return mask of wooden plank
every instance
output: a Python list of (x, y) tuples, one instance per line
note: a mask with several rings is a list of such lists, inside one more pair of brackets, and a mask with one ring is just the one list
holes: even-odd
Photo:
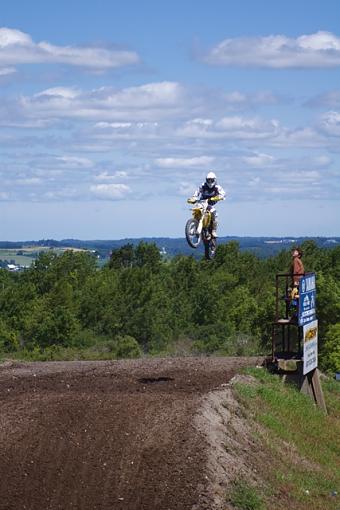
[(280, 369), (286, 372), (294, 372), (298, 370), (298, 369), (301, 364), (301, 360), (297, 359), (278, 359), (277, 361), (279, 370)]
[(314, 395), (316, 403), (325, 414), (327, 414), (327, 409), (321, 384), (319, 371), (316, 367), (316, 369), (312, 371), (312, 376), (311, 381)]
[(303, 379), (300, 391), (305, 394), (312, 398), (318, 407), (327, 415), (327, 409), (322, 388), (321, 385), (319, 372), (317, 368), (303, 376)]
[(301, 387), (300, 391), (311, 398), (315, 401), (315, 398), (313, 390), (310, 381), (310, 377), (309, 379), (308, 374), (306, 374), (303, 378)]

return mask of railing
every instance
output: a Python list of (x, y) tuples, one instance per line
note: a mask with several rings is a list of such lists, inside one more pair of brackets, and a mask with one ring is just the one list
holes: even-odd
[[(272, 357), (275, 359), (278, 347), (276, 339), (276, 331), (277, 327), (281, 326), (281, 350), (280, 355), (287, 357), (301, 353), (301, 342), (302, 334), (301, 329), (298, 325), (299, 305), (299, 299), (293, 300), (291, 296), (292, 282), (293, 278), (296, 277), (308, 276), (314, 273), (295, 274), (297, 273), (276, 273), (275, 298), (275, 315), (272, 327)], [(297, 330), (292, 338), (290, 327), (294, 326)], [(297, 346), (297, 352), (292, 348)], [(280, 305), (284, 302), (284, 308)], [(294, 302), (294, 308), (291, 307)]]

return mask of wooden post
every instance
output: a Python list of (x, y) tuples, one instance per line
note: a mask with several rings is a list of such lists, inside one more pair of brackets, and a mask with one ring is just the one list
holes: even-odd
[(313, 398), (315, 402), (322, 411), (327, 415), (327, 410), (323, 392), (320, 380), (319, 370), (317, 368), (303, 376), (303, 380), (301, 388), (301, 392)]

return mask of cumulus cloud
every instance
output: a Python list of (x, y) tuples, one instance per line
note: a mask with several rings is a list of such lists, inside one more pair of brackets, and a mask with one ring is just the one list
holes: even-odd
[(321, 124), (321, 128), (327, 135), (334, 136), (340, 136), (340, 112), (334, 111), (330, 111), (325, 113), (322, 117)]
[(340, 66), (340, 38), (331, 32), (319, 31), (313, 34), (303, 35), (293, 39), (283, 35), (272, 35), (264, 37), (242, 37), (225, 39), (210, 50), (207, 54), (202, 57), (203, 62), (211, 65), (224, 66), (258, 67), (271, 68), (323, 68)]
[(97, 198), (104, 200), (119, 200), (125, 198), (131, 191), (130, 187), (124, 184), (98, 184), (90, 186), (90, 193)]
[(198, 156), (200, 157), (184, 158), (157, 158), (156, 163), (159, 167), (164, 168), (197, 168), (210, 166), (214, 161), (215, 157), (205, 156)]
[(103, 87), (89, 91), (84, 91), (74, 88), (59, 87), (45, 90), (32, 96), (22, 96), (17, 107), (24, 118), (55, 119), (69, 118), (98, 121), (97, 128), (127, 129), (130, 124), (124, 120), (129, 119), (147, 121), (172, 116), (177, 116), (183, 107), (185, 94), (181, 85), (176, 82), (158, 82), (118, 90), (111, 87)]
[[(290, 127), (284, 125), (269, 112), (254, 113), (255, 105), (274, 104), (277, 98), (268, 92), (248, 94), (236, 91), (220, 91), (212, 100), (213, 90), (200, 95), (199, 101), (192, 90), (176, 82), (156, 82), (132, 87), (103, 87), (86, 90), (76, 87), (58, 86), (39, 91), (33, 95), (27, 93), (18, 98), (0, 98), (0, 124), (24, 125), (26, 130), (4, 129), (0, 136), (4, 154), (2, 166), (2, 191), (10, 200), (55, 201), (76, 200), (95, 201), (100, 200), (113, 201), (122, 199), (134, 192), (134, 197), (150, 197), (150, 192), (170, 196), (190, 194), (209, 168), (214, 168), (222, 185), (230, 191), (233, 200), (258, 200), (271, 197), (280, 190), (291, 190), (289, 197), (297, 197), (307, 188), (327, 196), (337, 193), (330, 173), (336, 171), (336, 154), (332, 162), (326, 150), (335, 152), (338, 142), (339, 108), (334, 108), (305, 127), (294, 127), (293, 120), (289, 117)], [(26, 126), (47, 127), (43, 130), (28, 130)], [(297, 148), (289, 160), (289, 147)], [(302, 173), (316, 170), (319, 174)]]
[(7, 66), (14, 66), (20, 64), (64, 64), (96, 70), (104, 70), (116, 68), (124, 66), (134, 65), (140, 62), (140, 58), (136, 52), (132, 51), (94, 46), (58, 46), (45, 41), (35, 43), (29, 35), (16, 29), (6, 28), (4, 27), (0, 29), (0, 69), (12, 69)]
[(190, 116), (194, 116), (197, 120), (196, 124), (207, 122), (204, 117), (208, 111), (211, 116), (219, 115), (221, 111), (236, 111), (252, 109), (259, 105), (278, 103), (281, 99), (268, 92), (261, 92), (254, 94), (246, 94), (236, 91), (228, 93), (221, 92), (213, 95), (213, 91), (206, 91), (205, 95), (201, 93), (195, 98), (194, 91), (176, 82), (163, 81), (148, 83), (139, 86), (129, 87), (119, 89), (107, 86), (88, 90), (82, 90), (76, 87), (66, 87), (60, 86), (46, 89), (31, 95), (22, 95), (17, 98), (7, 98), (0, 102), (0, 123), (7, 126), (18, 127), (45, 127), (68, 120), (92, 121), (98, 137), (122, 139), (132, 136), (137, 138), (146, 137), (152, 138), (158, 135), (160, 128), (160, 123), (165, 120), (177, 123)]
[(223, 138), (230, 139), (242, 139), (244, 140), (269, 138), (277, 136), (280, 132), (280, 126), (278, 121), (274, 119), (270, 120), (265, 120), (258, 117), (249, 118), (242, 116), (227, 116), (218, 120), (197, 118), (185, 122), (178, 130), (178, 135), (193, 138), (212, 138), (219, 139)]

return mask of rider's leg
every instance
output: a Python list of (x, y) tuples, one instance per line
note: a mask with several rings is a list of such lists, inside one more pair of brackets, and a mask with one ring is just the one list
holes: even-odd
[(211, 212), (212, 231), (211, 233), (212, 237), (218, 237), (217, 234), (217, 229), (218, 225), (217, 218), (217, 212), (215, 208), (213, 208), (212, 207)]

